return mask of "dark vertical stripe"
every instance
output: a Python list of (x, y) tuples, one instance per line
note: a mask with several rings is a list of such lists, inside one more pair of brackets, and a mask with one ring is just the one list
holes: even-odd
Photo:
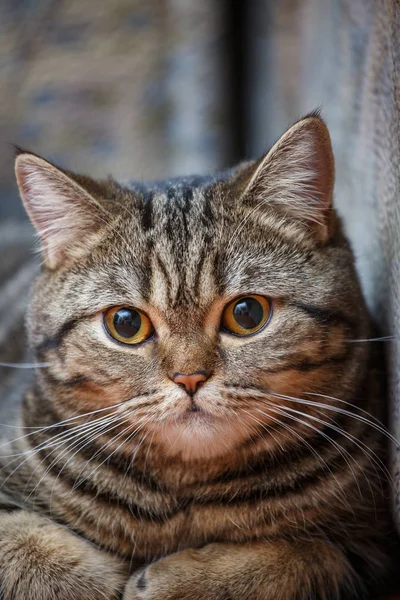
[(199, 259), (197, 266), (196, 272), (194, 280), (194, 286), (193, 295), (195, 299), (198, 303), (198, 301), (200, 290), (200, 284), (203, 267), (205, 260), (207, 256), (207, 253), (205, 245), (202, 246)]
[(153, 192), (147, 191), (142, 193), (143, 201), (144, 201), (142, 217), (142, 227), (145, 233), (146, 232), (153, 228)]

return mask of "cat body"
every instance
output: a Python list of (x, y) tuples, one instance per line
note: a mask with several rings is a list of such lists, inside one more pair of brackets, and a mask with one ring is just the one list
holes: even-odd
[(384, 399), (380, 359), (366, 342), (373, 330), (356, 275), (352, 253), (331, 203), (334, 175), (332, 151), (326, 126), (317, 114), (297, 122), (259, 162), (244, 164), (215, 178), (183, 178), (160, 183), (123, 186), (111, 180), (99, 182), (61, 170), (31, 153), (19, 152), (15, 167), (22, 198), (40, 237), (45, 265), (34, 285), (27, 321), (30, 346), (38, 366), (12, 431), (1, 448), (3, 478), (0, 521), (0, 578), (4, 599), (177, 599), (242, 600), (362, 599), (387, 580), (395, 559), (384, 461)]

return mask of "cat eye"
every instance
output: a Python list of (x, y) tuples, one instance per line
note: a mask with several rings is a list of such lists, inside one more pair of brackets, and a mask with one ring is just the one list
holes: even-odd
[(261, 330), (268, 322), (272, 313), (272, 305), (270, 300), (265, 297), (257, 295), (249, 295), (249, 296), (237, 298), (228, 304), (225, 308), (222, 317), (222, 330), (229, 333), (240, 336), (244, 336), (253, 334)]
[(119, 342), (132, 345), (141, 343), (150, 337), (154, 331), (153, 325), (149, 318), (142, 312), (136, 309), (118, 306), (108, 309), (104, 315), (104, 321), (105, 327), (110, 336)]

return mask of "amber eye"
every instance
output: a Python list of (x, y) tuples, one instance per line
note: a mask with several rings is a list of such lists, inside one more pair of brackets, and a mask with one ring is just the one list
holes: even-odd
[(272, 308), (271, 301), (265, 297), (256, 295), (242, 297), (234, 300), (225, 307), (222, 318), (222, 329), (230, 333), (243, 336), (255, 333), (262, 329), (264, 325), (268, 322)]
[(106, 329), (111, 336), (118, 341), (127, 344), (137, 344), (149, 338), (155, 330), (149, 318), (139, 310), (125, 307), (118, 306), (110, 309), (104, 314), (104, 321)]

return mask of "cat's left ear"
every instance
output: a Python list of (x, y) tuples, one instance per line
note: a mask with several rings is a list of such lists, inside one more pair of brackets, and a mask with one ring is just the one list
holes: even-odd
[(103, 210), (99, 203), (87, 189), (73, 175), (62, 170), (40, 157), (31, 153), (23, 151), (18, 151), (15, 164), (15, 171), (21, 197), (28, 215), (38, 234), (45, 264), (52, 269), (56, 268), (65, 263), (78, 259), (90, 246), (104, 222)]
[(334, 160), (329, 132), (325, 124), (318, 114), (314, 114), (299, 121), (287, 131), (264, 157), (253, 166), (244, 186), (242, 201), (257, 210), (269, 205), (289, 220), (308, 230), (316, 240), (323, 242), (328, 239), (334, 226), (334, 214), (332, 210), (332, 199), (334, 183)]

